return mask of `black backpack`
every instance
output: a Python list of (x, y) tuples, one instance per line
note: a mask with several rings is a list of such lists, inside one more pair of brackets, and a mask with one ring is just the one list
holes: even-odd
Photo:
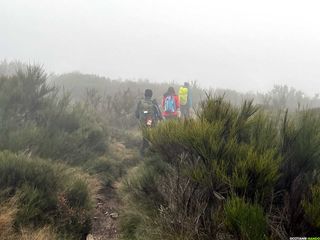
[(151, 99), (145, 99), (140, 101), (139, 112), (139, 119), (142, 124), (146, 126), (150, 126), (155, 124), (155, 108), (153, 103)]

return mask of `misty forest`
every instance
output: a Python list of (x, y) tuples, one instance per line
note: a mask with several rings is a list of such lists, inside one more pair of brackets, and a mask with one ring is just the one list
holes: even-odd
[[(311, 97), (296, 89), (283, 85), (277, 85), (265, 93), (243, 93), (228, 89), (202, 88), (197, 81), (190, 81), (189, 89), (193, 96), (193, 105), (188, 118), (161, 119), (152, 127), (144, 127), (136, 116), (137, 103), (144, 98), (145, 89), (153, 90), (153, 97), (160, 106), (163, 95), (171, 85), (177, 92), (182, 83), (156, 83), (146, 80), (114, 79), (78, 72), (59, 74), (47, 74), (45, 68), (37, 65), (2, 60), (0, 67), (0, 239), (35, 239), (39, 240), (50, 239), (172, 240), (215, 239), (287, 239), (291, 236), (320, 236), (320, 96)], [(141, 151), (143, 142), (147, 142), (147, 148)]]

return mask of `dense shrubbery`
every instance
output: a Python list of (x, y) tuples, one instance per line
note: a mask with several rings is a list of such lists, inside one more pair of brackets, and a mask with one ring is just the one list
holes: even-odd
[(27, 151), (45, 158), (59, 159), (74, 164), (79, 164), (102, 154), (106, 151), (106, 132), (103, 125), (99, 124), (95, 119), (94, 114), (90, 113), (85, 107), (79, 104), (70, 105), (70, 98), (66, 95), (59, 97), (56, 89), (47, 85), (47, 76), (39, 67), (28, 67), (26, 71), (20, 70), (14, 75), (9, 77), (5, 76), (0, 77), (0, 134), (0, 149), (8, 149), (14, 151)]
[[(162, 123), (155, 129), (148, 130), (144, 133), (152, 145), (150, 157), (137, 167), (132, 168), (124, 185), (124, 200), (126, 207), (120, 218), (123, 226), (123, 238), (128, 239), (191, 239), (286, 239), (290, 236), (320, 235), (320, 180), (319, 176), (320, 160), (320, 119), (316, 109), (294, 113), (281, 111), (288, 107), (292, 110), (298, 105), (318, 106), (319, 98), (310, 99), (294, 89), (279, 86), (266, 95), (258, 95), (259, 101), (268, 112), (258, 109), (250, 100), (239, 106), (240, 99), (250, 96), (227, 91), (226, 97), (239, 105), (233, 105), (221, 98), (209, 98), (201, 103), (196, 119), (185, 121), (174, 121)], [(58, 234), (60, 238), (80, 238), (90, 229), (90, 197), (86, 182), (73, 171), (69, 166), (79, 166), (90, 174), (98, 175), (105, 185), (109, 186), (129, 168), (140, 162), (136, 154), (123, 151), (124, 145), (138, 147), (136, 131), (124, 132), (136, 125), (133, 113), (136, 101), (147, 87), (154, 88), (156, 97), (162, 96), (169, 84), (154, 84), (144, 81), (137, 83), (130, 81), (114, 81), (94, 76), (75, 73), (61, 76), (55, 79), (62, 84), (74, 81), (71, 85), (76, 87), (75, 94), (84, 101), (72, 102), (70, 96), (47, 84), (47, 75), (38, 67), (23, 67), (14, 75), (10, 69), (0, 67), (7, 75), (0, 78), (0, 201), (0, 237), (15, 233), (21, 228), (41, 233), (45, 236)], [(112, 125), (113, 137), (123, 140), (121, 144), (109, 144), (105, 125)], [(194, 85), (195, 103), (200, 99), (201, 89)], [(108, 157), (103, 156), (107, 149), (111, 149)], [(88, 79), (96, 80), (88, 83)], [(112, 148), (119, 148), (116, 152)]]
[[(317, 112), (305, 111), (290, 115), (285, 113), (279, 117), (268, 115), (254, 106), (251, 102), (246, 102), (240, 107), (235, 107), (221, 98), (209, 98), (202, 103), (196, 120), (166, 122), (161, 124), (157, 128), (145, 131), (145, 135), (152, 144), (152, 151), (160, 156), (156, 164), (149, 164), (155, 161), (150, 160), (140, 166), (126, 184), (128, 195), (145, 215), (133, 226), (130, 220), (130, 210), (123, 224), (124, 230), (130, 222), (131, 233), (127, 235), (127, 239), (142, 239), (140, 233), (142, 228), (159, 229), (158, 234), (152, 236), (152, 231), (144, 230), (143, 234), (153, 239), (227, 239), (236, 237), (240, 239), (285, 239), (291, 236), (319, 235), (319, 191), (320, 147), (320, 121)], [(149, 205), (153, 206), (158, 211), (150, 211)], [(136, 219), (139, 214), (131, 214)], [(146, 215), (149, 220), (145, 221)]]
[(48, 161), (37, 158), (18, 155), (8, 152), (0, 152), (0, 179), (1, 201), (2, 203), (13, 197), (17, 199), (15, 205), (17, 209), (13, 217), (13, 224), (18, 229), (22, 227), (42, 227), (46, 225), (53, 225), (58, 232), (68, 238), (79, 239), (89, 231), (90, 227), (90, 214), (91, 204), (88, 189), (85, 180), (76, 175), (70, 173), (65, 166), (54, 164)]
[[(42, 69), (36, 66), (29, 66), (20, 69), (14, 74), (0, 76), (0, 186), (0, 203), (6, 202), (9, 198), (14, 197), (18, 198), (17, 205), (17, 211), (13, 215), (15, 228), (20, 229), (21, 225), (33, 229), (49, 225), (66, 238), (81, 239), (90, 229), (90, 194), (86, 182), (70, 170), (70, 164), (74, 166), (89, 166), (90, 162), (106, 152), (108, 145), (108, 135), (104, 124), (93, 110), (83, 103), (71, 103), (69, 95), (59, 93), (57, 88), (48, 85), (47, 76)], [(60, 166), (58, 162), (69, 165)]]

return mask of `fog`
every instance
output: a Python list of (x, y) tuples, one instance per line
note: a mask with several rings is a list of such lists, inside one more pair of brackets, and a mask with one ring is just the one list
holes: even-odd
[(315, 1), (247, 1), (218, 1), (200, 0), (196, 1), (184, 0), (141, 0), (137, 1), (127, 0), (53, 0), (0, 0), (0, 59), (17, 60), (42, 64), (50, 72), (60, 73), (78, 70), (87, 73), (93, 73), (114, 78), (146, 78), (156, 82), (165, 81), (182, 82), (186, 80), (196, 80), (204, 87), (230, 88), (242, 91), (267, 91), (275, 84), (287, 84), (312, 95), (319, 92), (320, 80), (320, 26), (319, 4)]

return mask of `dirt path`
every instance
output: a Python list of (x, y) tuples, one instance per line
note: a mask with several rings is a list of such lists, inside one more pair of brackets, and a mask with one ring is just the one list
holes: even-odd
[[(121, 200), (117, 192), (119, 188), (121, 179), (117, 179), (119, 180), (113, 183), (112, 187), (107, 187), (101, 188), (95, 198), (96, 202), (95, 210), (92, 221), (92, 227), (91, 234), (88, 235), (87, 240), (116, 240), (120, 239), (119, 234), (119, 212), (121, 208)], [(131, 159), (136, 153), (137, 155), (137, 150), (126, 148), (124, 144), (117, 142), (110, 145), (110, 151), (120, 159), (124, 160), (127, 159)]]
[(120, 204), (120, 200), (117, 194), (117, 189), (118, 184), (116, 182), (112, 187), (104, 188), (99, 191), (96, 197), (96, 202), (95, 211), (92, 222), (92, 230), (90, 235), (88, 235), (87, 240), (115, 240), (119, 239), (118, 225)]

